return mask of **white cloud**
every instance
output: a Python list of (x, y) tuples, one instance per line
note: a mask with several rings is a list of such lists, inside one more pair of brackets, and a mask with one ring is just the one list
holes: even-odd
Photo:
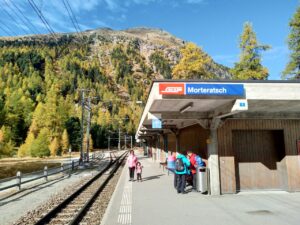
[(72, 8), (75, 12), (88, 11), (93, 11), (97, 6), (103, 2), (103, 0), (71, 0), (69, 2)]
[(288, 47), (285, 45), (283, 46), (275, 46), (271, 48), (272, 49), (266, 51), (262, 53), (263, 59), (264, 61), (268, 60), (272, 60), (284, 57), (288, 57), (289, 53)]
[(239, 58), (238, 54), (222, 54), (224, 55), (220, 54), (222, 55), (216, 55), (211, 57), (215, 60), (215, 61), (221, 64), (228, 65), (226, 66), (230, 66), (234, 65), (234, 63), (238, 61), (238, 56)]

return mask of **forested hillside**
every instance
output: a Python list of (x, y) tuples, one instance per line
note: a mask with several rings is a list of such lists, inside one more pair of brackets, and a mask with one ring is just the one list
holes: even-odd
[[(73, 150), (78, 150), (80, 145), (80, 120), (81, 116), (80, 95), (79, 89), (88, 88), (92, 90), (90, 95), (98, 98), (93, 100), (92, 135), (93, 143), (96, 148), (105, 147), (108, 131), (115, 132), (120, 127), (124, 133), (134, 134), (142, 111), (142, 106), (137, 104), (136, 101), (146, 101), (149, 86), (152, 79), (191, 78), (198, 78), (205, 79), (209, 78), (220, 79), (229, 77), (228, 68), (218, 65), (205, 53), (198, 47), (192, 44), (186, 44), (181, 40), (161, 30), (140, 28), (123, 31), (116, 31), (105, 29), (83, 32), (79, 34), (59, 34), (57, 39), (47, 35), (28, 36), (12, 38), (0, 38), (0, 155), (12, 156), (18, 154), (18, 156), (42, 156), (57, 155), (68, 150), (69, 143)], [(186, 57), (199, 57), (199, 65), (196, 69), (202, 73), (184, 73), (186, 67), (195, 65), (186, 65), (180, 61), (184, 53)]]

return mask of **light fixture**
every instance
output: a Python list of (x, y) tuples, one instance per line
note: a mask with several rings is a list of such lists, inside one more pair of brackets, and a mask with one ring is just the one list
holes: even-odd
[(183, 113), (187, 111), (188, 110), (193, 107), (193, 102), (190, 102), (184, 106), (180, 109), (180, 113)]

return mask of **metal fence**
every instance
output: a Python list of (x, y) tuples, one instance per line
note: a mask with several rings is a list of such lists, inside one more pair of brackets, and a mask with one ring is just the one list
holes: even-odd
[[(1, 191), (15, 187), (18, 187), (20, 191), (22, 185), (28, 183), (44, 178), (46, 182), (47, 181), (49, 176), (52, 176), (60, 173), (64, 173), (65, 171), (69, 171), (70, 176), (72, 172), (73, 171), (80, 166), (80, 161), (78, 160), (73, 160), (71, 161), (73, 162), (64, 164), (59, 167), (56, 167), (49, 169), (46, 165), (43, 170), (36, 171), (29, 173), (22, 174), (19, 170), (16, 175), (16, 176), (11, 177), (2, 179), (0, 179), (0, 191)], [(91, 156), (89, 161), (93, 163), (102, 160), (104, 157), (104, 153), (100, 152), (93, 152)]]

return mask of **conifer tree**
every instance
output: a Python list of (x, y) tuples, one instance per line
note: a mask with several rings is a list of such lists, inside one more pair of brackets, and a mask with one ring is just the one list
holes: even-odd
[(13, 153), (14, 144), (11, 139), (12, 137), (12, 132), (10, 128), (11, 127), (3, 126), (2, 127), (0, 131), (0, 156), (2, 155), (11, 156)]
[(288, 44), (290, 51), (291, 49), (290, 59), (283, 73), (282, 77), (285, 79), (300, 79), (300, 28), (300, 7), (299, 5), (296, 12), (291, 20), (290, 19), (289, 25), (291, 30), (289, 35), (288, 38)]
[(60, 149), (59, 141), (58, 141), (57, 137), (54, 137), (49, 146), (51, 156), (55, 156), (59, 155)]
[(173, 74), (173, 78), (178, 79), (210, 79), (214, 77), (214, 75), (208, 72), (207, 72), (206, 68), (210, 66), (212, 59), (197, 46), (193, 43), (188, 43), (180, 50), (182, 57), (178, 64), (174, 67), (172, 72)]
[(261, 52), (266, 50), (270, 48), (270, 47), (266, 45), (262, 45), (258, 43), (255, 32), (253, 30), (251, 23), (247, 22), (244, 25), (243, 31), (240, 37), (240, 42), (239, 46), (241, 50), (240, 61), (236, 63), (233, 69), (230, 70), (233, 75), (233, 79), (246, 80), (263, 80), (267, 79), (268, 75), (268, 69), (262, 66), (261, 61)]
[(29, 132), (25, 141), (25, 143), (21, 145), (18, 151), (18, 157), (23, 157), (32, 155), (31, 154), (31, 150), (32, 144), (35, 139), (34, 133), (33, 132)]
[(36, 139), (33, 142), (31, 148), (31, 155), (34, 157), (41, 157), (50, 156), (49, 143), (49, 135), (50, 133), (48, 129), (46, 128), (42, 128)]
[(63, 154), (67, 153), (68, 152), (69, 144), (69, 139), (68, 134), (66, 129), (64, 129), (62, 137), (62, 141), (61, 146), (62, 144), (62, 150)]

